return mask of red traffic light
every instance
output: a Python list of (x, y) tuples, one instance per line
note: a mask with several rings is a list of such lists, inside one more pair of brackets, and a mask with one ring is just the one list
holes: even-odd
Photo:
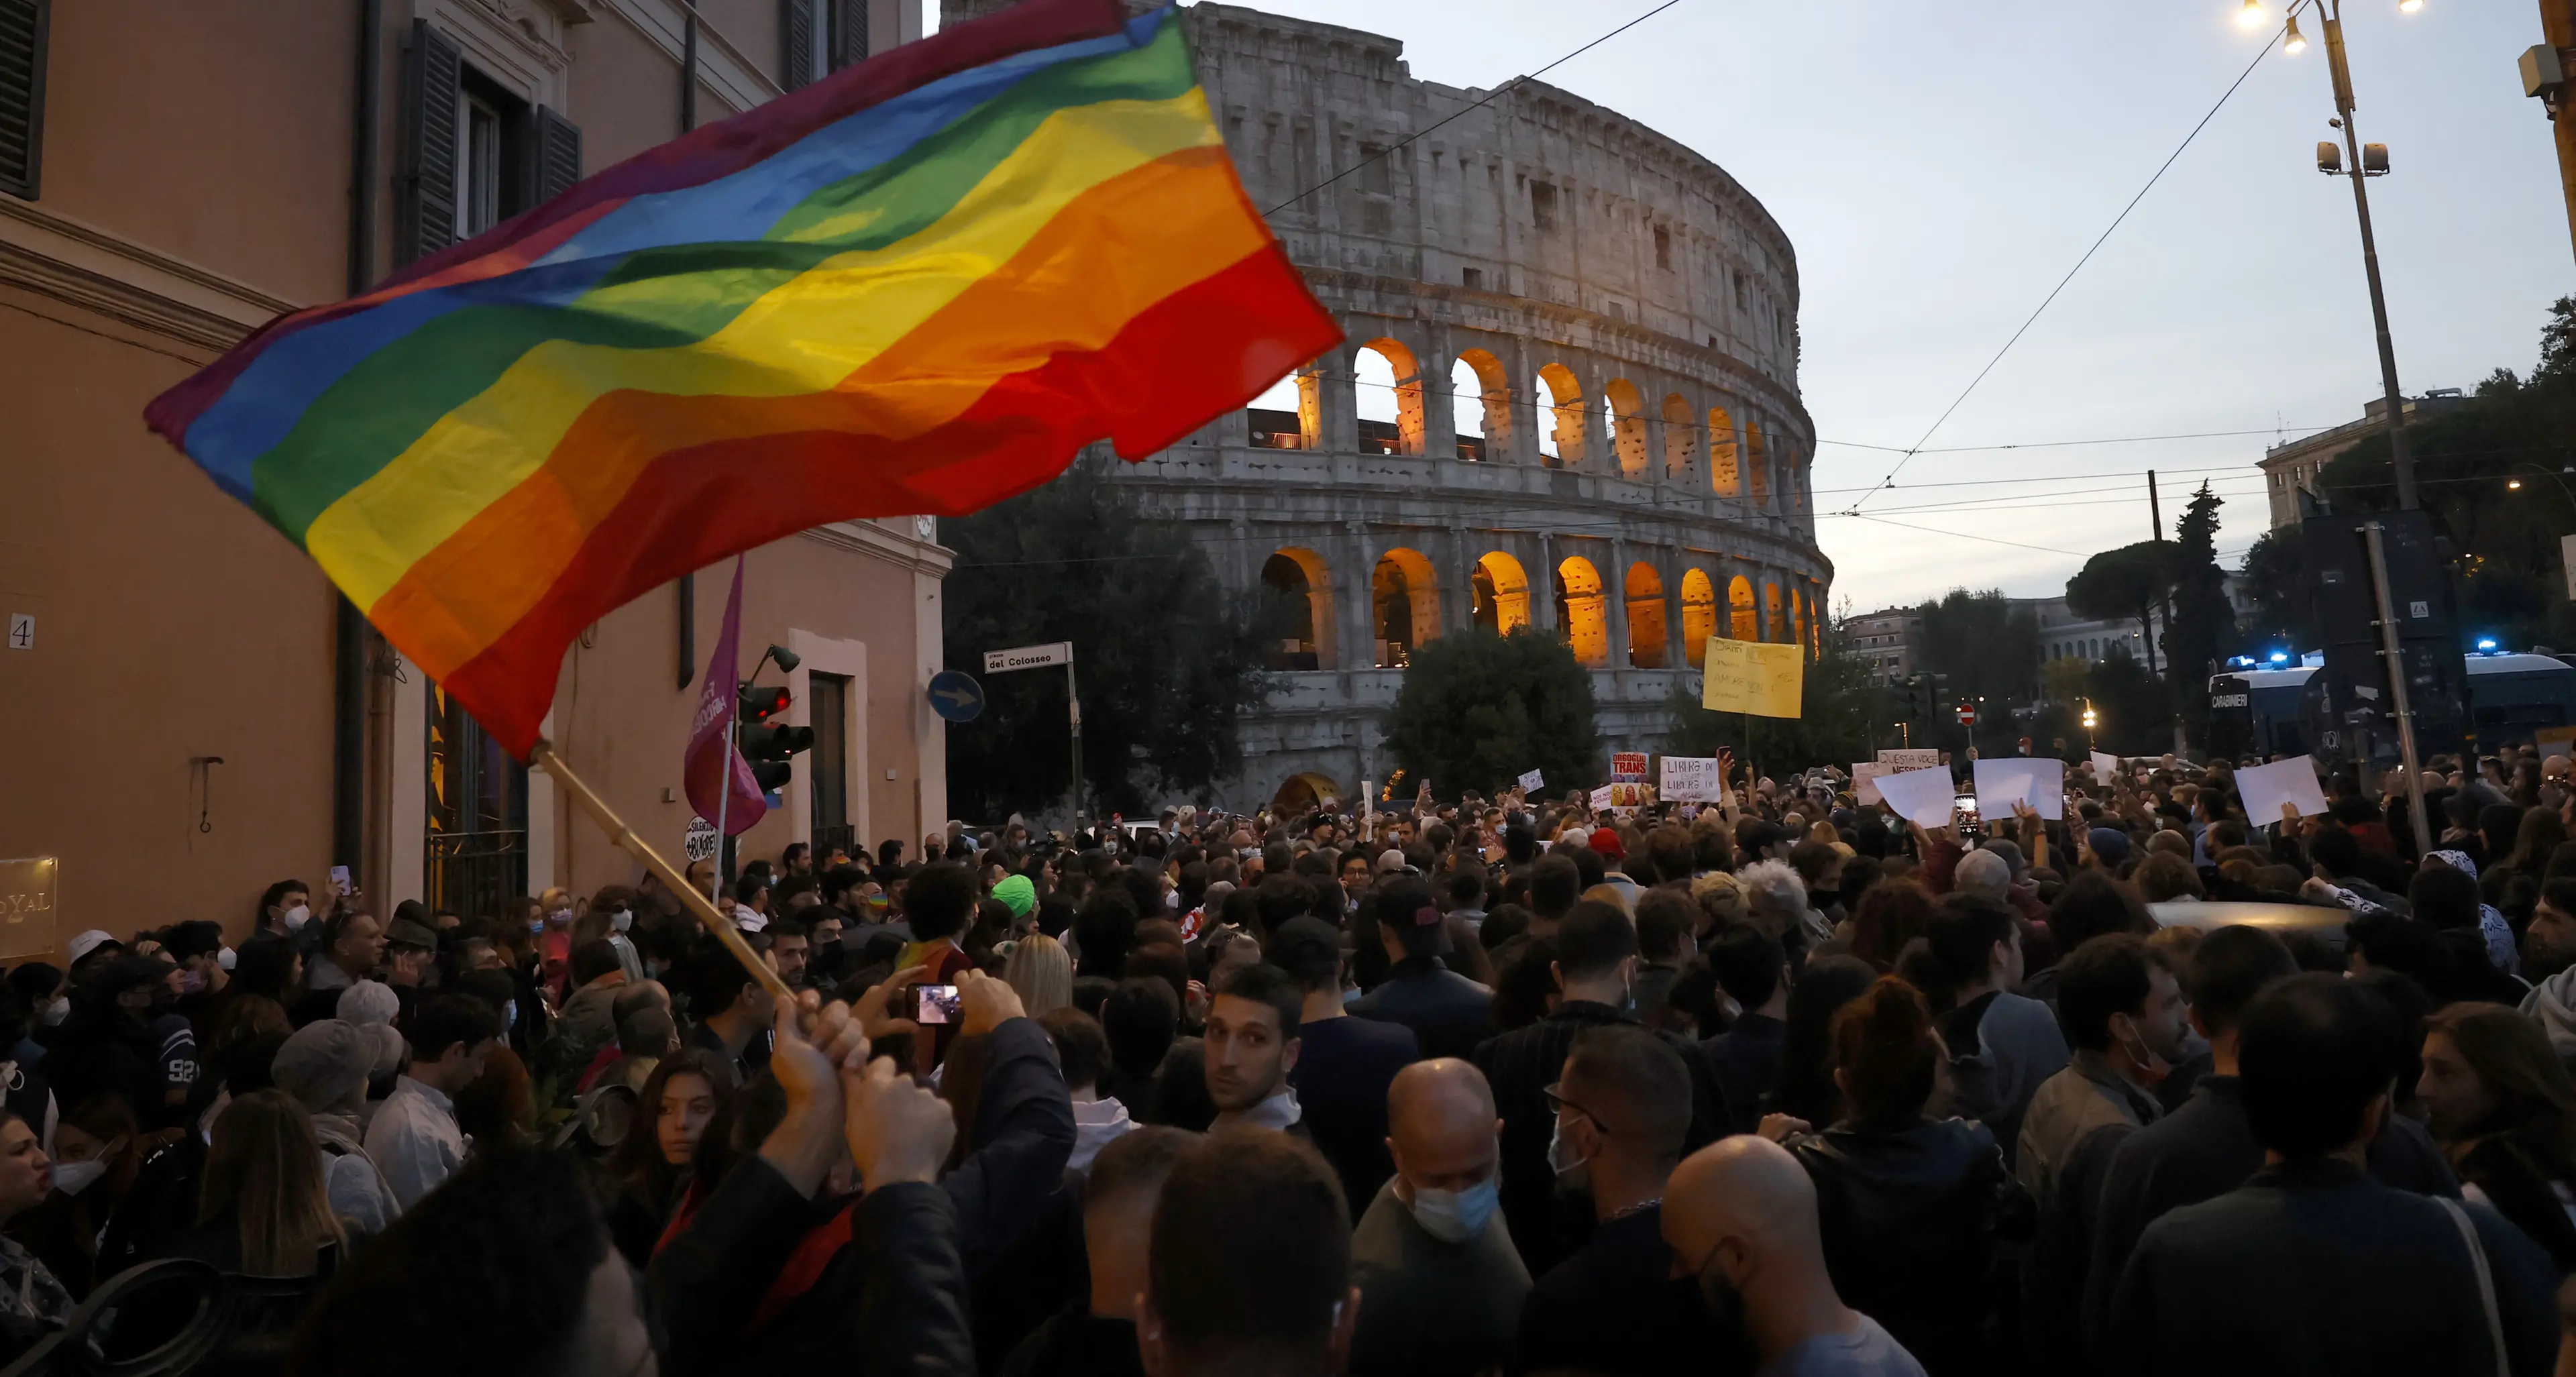
[(761, 724), (787, 708), (792, 700), (789, 690), (782, 686), (769, 687), (746, 685), (739, 692), (739, 716), (744, 723)]

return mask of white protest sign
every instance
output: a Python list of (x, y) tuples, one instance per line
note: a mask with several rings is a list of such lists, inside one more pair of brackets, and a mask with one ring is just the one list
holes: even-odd
[(2029, 804), (2043, 819), (2056, 820), (2063, 818), (2064, 762), (2050, 757), (2008, 757), (1976, 760), (1973, 765), (1979, 816), (1989, 820), (2013, 815), (2015, 804)]
[(714, 859), (717, 853), (718, 841), (715, 825), (701, 817), (692, 815), (684, 834), (683, 853), (690, 862)]
[(1718, 759), (1665, 756), (1660, 759), (1660, 796), (1667, 802), (1716, 802), (1722, 799), (1723, 785)]
[(1937, 748), (1884, 749), (1877, 753), (1877, 761), (1894, 772), (1938, 767), (1942, 764), (1941, 753)]
[(1534, 769), (1519, 776), (1517, 782), (1520, 788), (1530, 793), (1535, 793), (1544, 788), (1543, 774), (1540, 770)]
[(2119, 769), (2119, 758), (2115, 755), (2098, 752), (2090, 752), (2090, 761), (2096, 781), (2108, 786), (2117, 779)]
[(1897, 772), (1878, 777), (1875, 781), (1876, 788), (1898, 815), (1927, 829), (1947, 826), (1955, 813), (1955, 785), (1948, 768), (1937, 767)]
[(2280, 822), (2283, 803), (2296, 805), (2302, 817), (2326, 814), (2327, 804), (2319, 784), (2312, 757), (2303, 755), (2278, 762), (2236, 770), (2234, 777), (2249, 823), (2260, 825)]
[(1613, 805), (1613, 787), (1605, 784), (1590, 791), (1590, 806), (1596, 810), (1610, 809)]
[(1882, 801), (1883, 796), (1876, 786), (1875, 780), (1887, 774), (1894, 773), (1894, 768), (1881, 762), (1856, 762), (1852, 767), (1851, 774), (1856, 801), (1863, 806), (1874, 805)]

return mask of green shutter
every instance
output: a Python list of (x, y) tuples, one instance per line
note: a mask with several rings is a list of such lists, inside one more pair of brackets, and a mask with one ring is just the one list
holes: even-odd
[(836, 70), (864, 61), (870, 55), (868, 31), (869, 0), (829, 0), (833, 11), (831, 67)]
[(814, 12), (812, 0), (780, 0), (781, 66), (779, 84), (783, 90), (794, 90), (809, 82), (814, 66), (815, 37), (813, 24)]
[(439, 251), (455, 242), (459, 107), (463, 70), (460, 48), (433, 30), (427, 20), (416, 20), (407, 67), (403, 170), (399, 190), (396, 257), (403, 265)]
[(47, 42), (50, 0), (0, 0), (0, 191), (30, 200), (38, 198)]
[(580, 128), (550, 108), (540, 106), (535, 117), (537, 194), (532, 204), (540, 204), (570, 189), (582, 176), (581, 132)]

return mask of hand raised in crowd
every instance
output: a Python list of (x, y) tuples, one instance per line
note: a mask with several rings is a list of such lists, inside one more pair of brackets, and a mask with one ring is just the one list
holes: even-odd
[(786, 996), (775, 996), (775, 1035), (770, 1064), (788, 1103), (785, 1115), (762, 1145), (761, 1156), (801, 1193), (810, 1195), (817, 1190), (842, 1149), (843, 1094), (839, 1068), (848, 1060), (866, 1061), (869, 1041), (851, 1016), (849, 1007), (836, 1001), (815, 1011), (811, 1020), (800, 1018), (799, 1002)]
[(870, 1041), (881, 1041), (893, 1035), (918, 1032), (918, 1024), (910, 1019), (890, 1014), (888, 1005), (896, 994), (917, 984), (929, 971), (929, 966), (916, 964), (895, 971), (883, 981), (864, 992), (852, 1009), (851, 1016)]
[(958, 983), (962, 1013), (961, 1034), (967, 1036), (989, 1033), (1008, 1020), (1025, 1016), (1024, 1006), (1016, 990), (1003, 980), (980, 971), (968, 971), (960, 976)]
[(1767, 1113), (1758, 1123), (1757, 1132), (1760, 1137), (1776, 1143), (1782, 1143), (1794, 1137), (1809, 1134), (1814, 1131), (1811, 1123), (1790, 1115), (1779, 1113)]
[(840, 1064), (844, 1141), (866, 1192), (897, 1184), (935, 1182), (954, 1142), (957, 1130), (952, 1109), (938, 1095), (898, 1071), (892, 1059), (868, 1061), (863, 1047)]

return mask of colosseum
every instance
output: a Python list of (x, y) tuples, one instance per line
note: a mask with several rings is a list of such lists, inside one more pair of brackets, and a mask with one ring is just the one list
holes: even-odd
[[(1270, 587), (1305, 600), (1306, 615), (1273, 657), (1285, 685), (1245, 725), (1243, 781), (1224, 791), (1229, 807), (1350, 791), (1392, 769), (1380, 736), (1413, 647), (1466, 627), (1551, 627), (1591, 670), (1605, 749), (1656, 750), (1709, 635), (1815, 644), (1832, 570), (1816, 544), (1809, 475), (1816, 431), (1798, 396), (1795, 253), (1779, 225), (1727, 172), (1673, 139), (1582, 98), (1533, 80), (1494, 94), (1413, 79), (1397, 39), (1212, 2), (1186, 9), (1203, 83), (1246, 187), (1348, 338), (1284, 390), (1119, 473), (1154, 507), (1184, 522), (1231, 588)], [(947, 0), (952, 19), (999, 8), (995, 0)]]

